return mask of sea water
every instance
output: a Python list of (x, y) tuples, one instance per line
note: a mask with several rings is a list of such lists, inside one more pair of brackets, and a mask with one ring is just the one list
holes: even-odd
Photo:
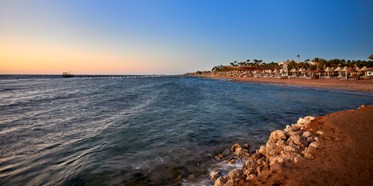
[(250, 144), (254, 149), (265, 143), (270, 133), (296, 122), (298, 118), (310, 115), (319, 116), (342, 110), (355, 109), (362, 105), (373, 105), (373, 96), (363, 92), (351, 92), (333, 89), (316, 90), (311, 88), (269, 85), (253, 83), (231, 82), (224, 80), (189, 78), (60, 78), (60, 76), (0, 76), (0, 185), (147, 185), (214, 184), (208, 178), (208, 174), (215, 166), (225, 166), (214, 161), (214, 156), (229, 148), (235, 143)]

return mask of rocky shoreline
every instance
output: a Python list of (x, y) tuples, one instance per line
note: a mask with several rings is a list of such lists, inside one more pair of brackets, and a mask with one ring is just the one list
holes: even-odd
[(307, 117), (299, 119), (297, 123), (291, 126), (287, 125), (283, 131), (279, 130), (272, 132), (266, 145), (267, 146), (262, 146), (257, 150), (252, 150), (248, 144), (241, 146), (238, 144), (234, 144), (229, 153), (227, 150), (215, 157), (216, 160), (220, 161), (224, 161), (230, 164), (234, 164), (238, 161), (243, 162), (243, 167), (232, 171), (223, 177), (221, 171), (217, 170), (210, 172), (210, 177), (215, 180), (215, 186), (222, 186), (235, 185), (242, 181), (247, 182), (263, 173), (274, 169), (285, 162), (298, 162), (307, 159), (314, 159), (314, 153), (317, 149), (319, 145), (320, 137), (323, 133), (323, 131), (317, 131), (315, 134), (307, 130), (309, 123), (316, 118), (308, 115)]
[(373, 181), (371, 177), (373, 174), (373, 159), (371, 155), (373, 151), (373, 106), (362, 106), (355, 110), (342, 111), (329, 114), (325, 116), (315, 117), (308, 116), (304, 118), (300, 118), (296, 124), (289, 125), (283, 130), (279, 130), (272, 132), (266, 144), (255, 150), (251, 149), (249, 145), (244, 145), (234, 144), (231, 149), (224, 152), (216, 156), (215, 159), (229, 164), (236, 163), (241, 166), (229, 172), (217, 169), (211, 171), (209, 177), (214, 180), (216, 186), (249, 185), (373, 185)]

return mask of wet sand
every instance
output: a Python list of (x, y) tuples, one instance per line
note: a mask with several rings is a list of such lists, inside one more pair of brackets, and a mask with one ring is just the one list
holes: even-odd
[(231, 79), (233, 81), (252, 82), (259, 83), (278, 84), (289, 85), (304, 86), (315, 87), (334, 88), (347, 89), (351, 90), (368, 91), (373, 91), (373, 80), (360, 80), (352, 81), (348, 80), (330, 79), (302, 79), (294, 78), (286, 79), (264, 78), (242, 77), (228, 77), (218, 76), (216, 75), (211, 78), (227, 79)]
[(373, 159), (373, 106), (363, 106), (356, 110), (344, 111), (338, 112), (315, 118), (305, 129), (314, 133), (317, 131), (324, 131), (320, 138), (320, 146), (313, 151), (314, 159), (306, 159), (296, 162), (286, 162), (282, 164), (274, 164), (270, 166), (270, 170), (264, 172), (256, 177), (249, 180), (240, 179), (233, 182), (233, 185), (373, 185)]

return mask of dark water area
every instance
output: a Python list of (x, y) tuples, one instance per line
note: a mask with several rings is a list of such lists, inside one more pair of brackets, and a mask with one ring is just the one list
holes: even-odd
[(224, 81), (225, 80), (181, 78), (135, 78), (131, 79), (99, 78), (71, 78), (65, 79), (60, 76), (16, 77), (12, 77), (1, 75), (0, 83), (0, 185), (185, 185), (214, 184), (207, 176), (212, 167), (221, 166), (213, 160), (214, 156), (236, 143), (247, 143), (256, 148), (265, 144), (270, 132), (283, 128), (308, 115), (319, 116), (338, 111), (358, 108), (362, 105), (373, 105), (373, 96), (362, 92), (347, 92), (335, 90), (318, 90), (307, 88)]

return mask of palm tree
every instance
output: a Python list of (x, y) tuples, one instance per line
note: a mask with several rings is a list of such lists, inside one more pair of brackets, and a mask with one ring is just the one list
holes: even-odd
[(373, 60), (373, 54), (367, 58), (369, 58), (369, 59)]
[(298, 62), (300, 62), (300, 55), (297, 55), (298, 59)]

